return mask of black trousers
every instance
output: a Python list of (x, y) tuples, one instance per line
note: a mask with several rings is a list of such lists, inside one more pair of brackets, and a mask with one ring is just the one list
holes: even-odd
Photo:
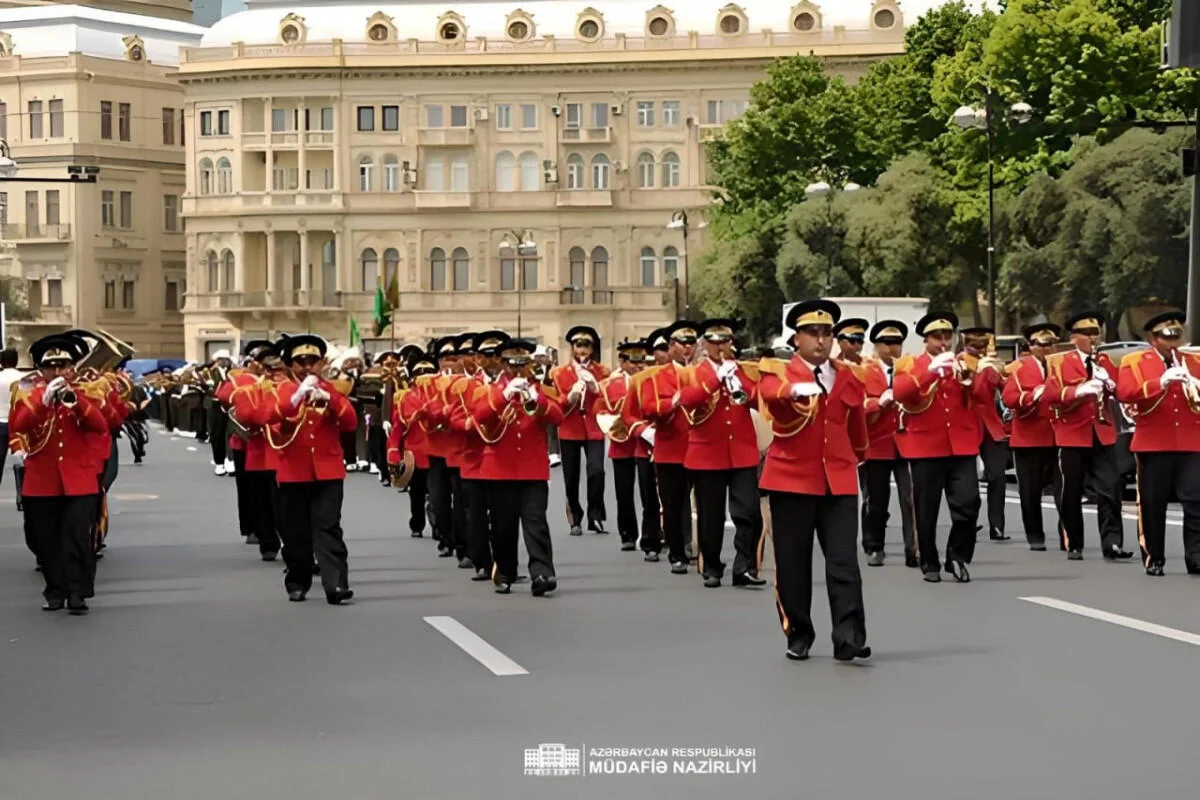
[(605, 486), (605, 444), (603, 440), (593, 441), (567, 440), (563, 439), (560, 444), (569, 522), (572, 526), (582, 526), (585, 516), (579, 500), (580, 469), (583, 456), (586, 452), (587, 502), (586, 520), (589, 525), (607, 520), (604, 498)]
[(1106, 552), (1113, 546), (1121, 547), (1123, 543), (1123, 527), (1121, 513), (1121, 499), (1122, 483), (1115, 452), (1115, 446), (1104, 446), (1094, 439), (1092, 448), (1062, 447), (1059, 451), (1059, 464), (1062, 477), (1060, 504), (1064, 543), (1067, 550), (1082, 550), (1084, 542), (1084, 518), (1082, 507), (1085, 484), (1089, 484), (1095, 497), (1101, 545)]
[(208, 420), (209, 424), (208, 428), (213, 458), (216, 465), (221, 465), (226, 461), (228, 454), (228, 416), (217, 400), (207, 400), (206, 404), (209, 409)]
[(43, 596), (48, 600), (77, 596), (86, 599), (94, 596), (94, 582), (96, 566), (95, 550), (92, 538), (92, 524), (97, 495), (82, 496), (24, 497), (24, 512), (28, 528), (32, 531), (36, 541), (36, 554), (43, 569), (42, 573), (45, 585)]
[[(245, 471), (239, 478), (245, 489), (247, 511), (249, 515), (249, 528), (259, 540), (259, 549), (261, 554), (272, 554), (280, 552), (280, 544), (276, 523), (273, 497), (275, 480), (275, 471)], [(239, 512), (240, 514), (242, 490), (239, 486)]]
[(487, 482), (479, 479), (462, 479), (463, 491), (466, 505), (467, 523), (467, 554), (476, 569), (491, 571), (493, 564), (493, 558), (491, 546), (491, 530), (492, 524), (487, 487)]
[(348, 588), (348, 554), (341, 525), (344, 480), (332, 480), (279, 484), (280, 531), (283, 541), (283, 558), (286, 566), (285, 585), (289, 591), (296, 589), (308, 591), (312, 585), (314, 554), (320, 569), (320, 578), (327, 593), (338, 588)]
[(130, 444), (132, 455), (137, 463), (145, 458), (149, 438), (145, 423), (139, 420), (127, 419), (123, 424), (123, 432)]
[(416, 468), (406, 488), (410, 501), (410, 513), (409, 524), (410, 532), (417, 533), (423, 532), (426, 526), (426, 503), (428, 491), (428, 478), (429, 468)]
[(357, 445), (356, 440), (357, 432), (342, 432), (340, 435), (340, 442), (342, 450), (344, 464), (348, 466), (357, 464)]
[(1007, 440), (995, 441), (985, 432), (981, 446), (980, 455), (983, 465), (983, 475), (987, 493), (987, 509), (989, 530), (1003, 532), (1005, 528), (1006, 478), (1005, 474), (1010, 448)]
[(884, 550), (886, 526), (890, 516), (890, 479), (895, 479), (900, 510), (902, 535), (905, 555), (916, 554), (916, 544), (914, 540), (912, 497), (909, 469), (902, 459), (888, 460), (868, 460), (859, 466), (859, 476), (863, 494), (861, 513), (863, 549), (867, 554)]
[(687, 471), (682, 464), (665, 463), (655, 463), (655, 469), (662, 512), (662, 528), (668, 551), (668, 558), (672, 564), (689, 562), (684, 548), (691, 542), (692, 521), (689, 476)]
[(644, 553), (659, 553), (662, 549), (662, 522), (655, 466), (648, 457), (637, 457), (636, 462), (637, 478), (642, 508), (642, 520), (640, 546)]
[(722, 577), (726, 565), (720, 560), (724, 537), (726, 502), (727, 496), (730, 515), (735, 527), (734, 541), (735, 555), (733, 566), (733, 575), (758, 574), (758, 545), (762, 532), (762, 523), (757, 484), (757, 466), (728, 470), (692, 470), (690, 474), (696, 496), (698, 541), (700, 550), (700, 571), (706, 576)]
[(856, 553), (856, 497), (852, 495), (805, 495), (770, 491), (768, 495), (773, 523), (773, 546), (775, 555), (777, 608), (789, 646), (811, 646), (816, 636), (811, 616), (813, 541), (815, 535), (824, 555), (826, 584), (831, 613), (833, 644), (866, 645), (865, 616), (861, 576)]
[(946, 547), (947, 561), (960, 560), (969, 564), (973, 558), (976, 536), (976, 526), (981, 504), (976, 467), (976, 458), (972, 456), (952, 456), (937, 458), (908, 460), (913, 496), (913, 504), (918, 546), (918, 554), (923, 572), (939, 572), (941, 568), (937, 546), (937, 528), (942, 496), (945, 495), (951, 518), (951, 528)]
[(1183, 510), (1183, 533), (1185, 561), (1188, 566), (1200, 569), (1200, 452), (1145, 452), (1136, 454), (1139, 526), (1139, 541), (1145, 566), (1165, 563), (1166, 511), (1171, 498), (1179, 500)]
[(555, 573), (550, 532), (546, 516), (549, 496), (548, 481), (505, 481), (485, 481), (488, 501), (492, 513), (493, 525), (492, 551), (495, 561), (496, 578), (511, 583), (516, 579), (518, 559), (518, 533), (523, 531), (530, 577), (553, 577)]
[(615, 492), (617, 507), (617, 516), (618, 530), (622, 543), (636, 543), (639, 535), (635, 496), (636, 483), (638, 475), (636, 459), (631, 458), (612, 459)]
[[(1024, 447), (1012, 449), (1016, 472), (1022, 520), (1027, 541), (1032, 545), (1045, 544), (1045, 531), (1041, 504), (1044, 490), (1052, 486), (1054, 499), (1057, 508), (1061, 491), (1061, 478), (1058, 468), (1058, 452), (1056, 447)], [(1061, 520), (1059, 526), (1061, 538)]]
[(237, 502), (237, 508), (240, 536), (245, 537), (256, 534), (255, 515), (251, 500), (251, 486), (247, 483), (246, 458), (246, 450), (233, 450), (231, 454), (234, 465), (234, 473)]
[(467, 555), (466, 511), (460, 475), (458, 468), (449, 466), (443, 457), (430, 457), (428, 488), (433, 507), (435, 522), (434, 537), (455, 552), (456, 557), (461, 559)]
[(368, 457), (369, 463), (374, 464), (379, 471), (381, 480), (388, 475), (387, 452), (387, 436), (380, 425), (371, 425), (366, 428)]

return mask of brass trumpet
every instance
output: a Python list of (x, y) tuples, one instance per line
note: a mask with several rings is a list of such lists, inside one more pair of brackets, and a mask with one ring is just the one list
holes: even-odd
[[(724, 387), (730, 396), (731, 402), (736, 405), (744, 405), (748, 402), (749, 396), (744, 387), (738, 375), (736, 373), (723, 380)], [(732, 356), (725, 359), (726, 363), (732, 361), (736, 363), (736, 359)]]

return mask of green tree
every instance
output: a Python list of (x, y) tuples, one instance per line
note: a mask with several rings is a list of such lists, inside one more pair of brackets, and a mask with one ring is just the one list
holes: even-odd
[(697, 260), (690, 284), (691, 305), (694, 315), (709, 317), (737, 317), (745, 320), (748, 333), (759, 341), (765, 341), (780, 329), (780, 315), (784, 297), (775, 279), (775, 261), (778, 251), (778, 235), (774, 227), (759, 227), (756, 222), (744, 218), (729, 220), (722, 219), (713, 227), (720, 228), (754, 224), (757, 229), (736, 237), (728, 231), (720, 231), (714, 238), (712, 246)]

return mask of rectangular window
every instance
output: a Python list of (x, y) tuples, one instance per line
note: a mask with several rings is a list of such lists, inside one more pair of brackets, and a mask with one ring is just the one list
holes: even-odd
[(440, 156), (428, 158), (425, 164), (425, 183), (424, 187), (426, 191), (445, 191), (445, 162), (444, 158)]
[(508, 104), (498, 104), (495, 108), (495, 127), (499, 130), (510, 130), (513, 128), (512, 115), (512, 106)]
[(47, 291), (47, 297), (45, 306), (54, 308), (61, 308), (63, 305), (63, 288), (61, 279), (47, 279), (46, 283)]
[(392, 105), (382, 107), (382, 130), (387, 131), (399, 131), (399, 106)]
[(444, 107), (439, 105), (425, 105), (425, 128), (440, 128), (444, 127)]
[(101, 129), (100, 136), (102, 140), (110, 140), (113, 138), (112, 129), (112, 103), (108, 101), (102, 101), (100, 104), (100, 127)]
[(119, 137), (120, 141), (127, 142), (131, 140), (131, 107), (129, 103), (120, 103), (118, 108), (119, 120)]
[(124, 309), (131, 310), (135, 308), (135, 282), (126, 280), (122, 282), (122, 306)]
[(230, 135), (230, 111), (226, 109), (224, 110), (219, 110), (217, 114), (217, 135), (226, 136)]
[(372, 106), (359, 106), (357, 109), (357, 130), (369, 132), (375, 130), (375, 108)]
[(538, 106), (534, 104), (521, 104), (521, 126), (522, 130), (532, 130), (538, 128)]
[(186, 144), (185, 129), (185, 113), (180, 110), (179, 117), (179, 142), (180, 146), (184, 146)]
[(40, 314), (43, 304), (42, 283), (40, 279), (28, 279), (26, 283), (27, 301), (29, 309), (35, 319)]
[(500, 289), (503, 291), (513, 291), (516, 287), (515, 273), (516, 269), (516, 260), (513, 258), (502, 258), (500, 265)]
[(745, 112), (749, 105), (748, 101), (740, 100), (724, 99), (726, 100), (708, 100), (706, 106), (706, 117), (705, 124), (714, 125), (722, 125), (738, 117)]
[(166, 311), (172, 312), (179, 311), (180, 307), (179, 302), (179, 284), (174, 281), (167, 281), (165, 285), (165, 296), (164, 307)]
[(26, 223), (27, 233), (31, 235), (40, 232), (39, 193), (35, 189), (34, 191), (26, 191), (25, 195), (26, 203)]
[(8, 134), (7, 127), (7, 104), (3, 102), (0, 102), (0, 138), (7, 139)]
[[(209, 111), (202, 111), (200, 114), (200, 136), (209, 136), (213, 135), (213, 112)], [(111, 104), (109, 104), (109, 130), (111, 130)], [(102, 130), (103, 128), (103, 108), (105, 104), (102, 102)], [(110, 134), (107, 138), (112, 138)]]
[(566, 120), (565, 127), (570, 128), (578, 128), (582, 127), (582, 104), (578, 103), (570, 103), (566, 105)]
[(468, 158), (465, 156), (455, 156), (452, 161), (451, 166), (451, 191), (456, 192), (465, 192), (469, 191), (469, 175)]
[(50, 134), (50, 138), (62, 138), (64, 135), (64, 101), (60, 99), (49, 100)]
[(7, 225), (8, 196), (8, 192), (0, 192), (0, 225)]
[(175, 145), (175, 130), (174, 126), (175, 114), (175, 109), (164, 107), (161, 114), (162, 128), (162, 141), (163, 145)]
[(109, 228), (115, 227), (115, 217), (114, 194), (113, 190), (104, 190), (101, 192), (102, 200), (102, 227)]
[(538, 288), (538, 261), (535, 257), (522, 259), (521, 274), (521, 282), (524, 291), (536, 291)]
[(41, 101), (29, 101), (28, 106), (30, 139), (39, 139), (43, 138), (43, 105)]
[(112, 309), (116, 308), (116, 281), (108, 280), (104, 282), (104, 309)]
[(597, 129), (608, 127), (609, 113), (609, 105), (606, 103), (592, 103), (592, 128)]
[(450, 126), (454, 128), (460, 128), (467, 127), (468, 121), (467, 107), (462, 105), (452, 105), (450, 108)]
[(120, 210), (120, 227), (123, 229), (132, 229), (132, 193), (127, 191), (122, 191), (119, 196)]
[(271, 128), (272, 132), (283, 132), (288, 130), (288, 121), (289, 115), (287, 109), (273, 108), (271, 116)]
[(650, 127), (654, 125), (654, 117), (655, 105), (653, 101), (639, 101), (636, 103), (637, 125), (640, 127)]
[(320, 116), (321, 131), (330, 131), (334, 130), (334, 109), (331, 107), (325, 107), (321, 109)]
[(662, 104), (662, 125), (670, 127), (677, 126), (680, 122), (680, 105), (679, 101), (664, 101)]
[(60, 192), (57, 190), (47, 190), (46, 195), (46, 221), (47, 225), (60, 225)]
[(178, 232), (178, 203), (179, 199), (178, 195), (170, 194), (164, 195), (164, 230), (168, 232)]

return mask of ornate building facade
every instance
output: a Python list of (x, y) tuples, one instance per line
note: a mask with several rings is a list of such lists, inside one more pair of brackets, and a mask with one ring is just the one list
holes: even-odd
[(187, 94), (187, 188), (182, 207), (186, 222), (189, 289), (184, 311), (186, 355), (195, 359), (253, 336), (310, 330), (345, 344), (351, 317), (370, 342), (375, 288), (397, 283), (400, 303), (380, 341), (417, 341), (447, 332), (497, 327), (557, 346), (571, 324), (593, 324), (605, 339), (607, 360), (620, 339), (644, 335), (685, 308), (688, 256), (704, 247), (704, 212), (712, 200), (703, 157), (704, 143), (747, 108), (750, 88), (772, 58), (810, 51), (853, 79), (875, 60), (902, 53), (904, 18), (896, 0), (841, 0), (826, 12), (812, 2), (708, 0), (671, 9), (648, 0), (509, 0), (459, 0), (447, 3), (308, 3), (249, 0), (248, 9), (217, 22), (198, 47), (183, 49), (179, 75)]

